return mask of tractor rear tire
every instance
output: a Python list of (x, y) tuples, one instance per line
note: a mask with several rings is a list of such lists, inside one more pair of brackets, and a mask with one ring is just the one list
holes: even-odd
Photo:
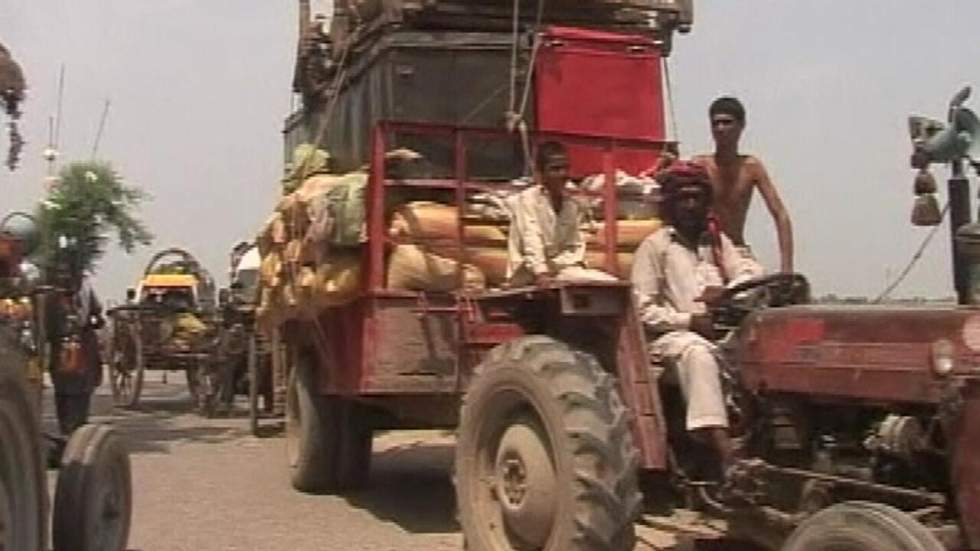
[(130, 460), (122, 440), (116, 431), (105, 425), (84, 425), (74, 432), (65, 449), (55, 491), (55, 499), (52, 523), (54, 551), (124, 551), (127, 547), (132, 515), (132, 485)]
[(781, 551), (940, 551), (946, 549), (933, 534), (916, 520), (900, 510), (884, 504), (854, 501), (837, 504), (822, 510), (807, 519), (796, 528), (782, 547)]
[(23, 365), (7, 356), (0, 342), (0, 549), (6, 550), (41, 551), (47, 549), (47, 480), (41, 450), (39, 419), (30, 401), (30, 391), (24, 379)]
[(507, 551), (530, 548), (548, 551), (631, 551), (635, 543), (634, 521), (642, 504), (637, 482), (639, 455), (634, 446), (628, 422), (629, 414), (618, 394), (614, 377), (603, 370), (594, 357), (545, 336), (529, 336), (495, 347), (478, 368), (463, 401), (455, 459), (455, 481), (460, 520), (468, 551)]
[(299, 491), (310, 493), (337, 493), (359, 489), (367, 484), (371, 454), (372, 430), (357, 403), (337, 397), (320, 395), (316, 388), (312, 356), (298, 355), (290, 374), (287, 393), (286, 430), (287, 452), (292, 473), (292, 485)]

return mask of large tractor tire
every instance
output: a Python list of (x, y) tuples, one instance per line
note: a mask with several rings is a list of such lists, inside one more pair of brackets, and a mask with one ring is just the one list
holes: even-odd
[(341, 398), (321, 395), (316, 390), (313, 357), (301, 354), (296, 356), (288, 384), (286, 406), (286, 443), (292, 483), (297, 490), (309, 493), (336, 493), (362, 488), (367, 482), (371, 454), (372, 432), (364, 417), (358, 414), (357, 404)]
[(933, 534), (916, 520), (900, 510), (879, 503), (861, 502), (843, 502), (827, 508), (811, 516), (796, 528), (783, 546), (781, 551), (941, 551), (946, 549)]
[(55, 491), (54, 511), (52, 520), (54, 551), (123, 551), (127, 548), (132, 512), (132, 488), (130, 459), (120, 436), (110, 427), (103, 425), (84, 425), (73, 433), (65, 449)]
[(455, 482), (460, 521), (469, 551), (510, 551), (520, 549), (539, 549), (545, 551), (631, 551), (635, 543), (634, 521), (642, 504), (637, 482), (639, 459), (628, 424), (628, 413), (617, 392), (614, 377), (604, 371), (594, 357), (545, 336), (529, 336), (496, 347), (478, 368), (462, 404), (455, 461)]
[(38, 418), (30, 402), (30, 392), (25, 382), (22, 366), (4, 355), (6, 351), (0, 342), (0, 549), (7, 551), (42, 551), (47, 549), (47, 486), (46, 471), (42, 462)]

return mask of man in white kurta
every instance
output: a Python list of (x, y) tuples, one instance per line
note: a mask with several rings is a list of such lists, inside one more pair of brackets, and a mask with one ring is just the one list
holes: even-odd
[(708, 219), (711, 191), (709, 180), (703, 169), (687, 163), (679, 163), (659, 177), (663, 198), (663, 214), (667, 225), (645, 239), (636, 252), (631, 276), (642, 320), (652, 341), (651, 353), (669, 369), (674, 369), (687, 405), (686, 429), (696, 435), (700, 433), (716, 447), (724, 464), (732, 459), (731, 441), (727, 434), (728, 419), (713, 338), (713, 323), (705, 305), (719, 294), (721, 288), (762, 274), (762, 268), (752, 259), (739, 254), (729, 238), (723, 234), (709, 231)]
[(508, 202), (511, 212), (511, 221), (508, 242), (508, 282), (513, 287), (535, 284), (544, 285), (553, 280), (571, 281), (576, 280), (615, 280), (613, 276), (601, 271), (587, 268), (585, 264), (586, 245), (581, 230), (582, 204), (567, 195), (565, 190), (568, 180), (568, 158), (564, 147), (559, 142), (546, 142), (539, 146), (535, 162), (535, 184), (511, 197)]

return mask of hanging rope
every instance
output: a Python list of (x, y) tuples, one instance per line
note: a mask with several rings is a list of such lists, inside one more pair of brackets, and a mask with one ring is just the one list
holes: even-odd
[(891, 292), (901, 284), (921, 258), (924, 252), (939, 229), (941, 228), (949, 209), (949, 203), (947, 202), (942, 209), (940, 219), (940, 223), (933, 227), (924, 239), (908, 263), (896, 279), (883, 290), (871, 303), (876, 304), (881, 302), (889, 296)]
[(519, 40), (519, 22), (520, 0), (514, 0), (513, 6), (512, 27), (512, 42), (510, 72), (510, 89), (508, 107), (508, 114), (512, 114), (516, 106), (516, 88)]
[(525, 174), (529, 174), (531, 165), (531, 151), (529, 133), (525, 117), (528, 105), (536, 61), (541, 42), (539, 32), (543, 18), (545, 0), (539, 0), (533, 32), (533, 37), (532, 49), (524, 81), (519, 109), (516, 105), (517, 53), (519, 45), (518, 27), (519, 15), (519, 0), (514, 0), (514, 13), (512, 42), (511, 87), (511, 97), (508, 111), (505, 115), (507, 129), (511, 132), (516, 131), (520, 132), (522, 148), (524, 154)]
[(662, 60), (666, 93), (666, 97), (668, 105), (668, 110), (670, 118), (671, 135), (668, 137), (674, 139), (672, 140), (679, 143), (679, 139), (675, 109), (673, 98), (672, 83), (670, 76), (669, 63), (667, 58), (663, 56)]
[(347, 72), (347, 59), (349, 53), (357, 39), (359, 28), (356, 28), (351, 34), (349, 38), (339, 61), (337, 72), (329, 89), (333, 91), (333, 93), (324, 116), (321, 120), (316, 133), (313, 145), (318, 146), (322, 143), (329, 123), (340, 96), (340, 90), (346, 78)]
[(536, 59), (539, 49), (541, 43), (541, 39), (539, 35), (535, 34), (529, 65), (525, 81), (521, 100), (520, 109), (515, 115), (518, 120), (523, 121), (529, 99)]

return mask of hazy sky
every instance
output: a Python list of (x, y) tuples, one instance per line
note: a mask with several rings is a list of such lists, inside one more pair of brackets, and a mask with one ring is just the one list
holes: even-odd
[[(295, 45), (295, 2), (262, 0), (0, 0), (0, 37), (24, 67), (31, 88), (21, 127), (28, 142), (20, 171), (0, 173), (0, 212), (31, 206), (41, 194), (45, 165), (40, 155), (46, 140), (48, 116), (55, 111), (59, 65), (67, 66), (61, 144), (63, 159), (88, 158), (105, 98), (111, 98), (111, 111), (98, 156), (112, 160), (123, 176), (154, 195), (142, 212), (157, 237), (155, 245), (130, 257), (113, 251), (102, 263), (97, 287), (117, 298), (134, 281), (155, 248), (172, 245), (188, 246), (224, 282), (228, 248), (237, 240), (253, 234), (275, 199), (282, 163), (281, 126), (290, 106), (290, 83)], [(905, 118), (910, 112), (942, 117), (949, 97), (964, 83), (980, 84), (980, 44), (974, 24), (980, 19), (980, 2), (969, 0), (924, 2), (908, 0), (700, 0), (693, 32), (678, 38), (670, 63), (682, 153), (690, 154), (710, 147), (705, 107), (717, 94), (737, 94), (750, 111), (744, 149), (763, 157), (793, 216), (798, 269), (809, 276), (817, 293), (875, 294), (904, 266), (926, 231), (908, 224), (913, 173), (907, 166), (909, 147)], [(949, 295), (948, 231), (944, 229), (897, 295)], [(769, 267), (777, 260), (773, 225), (757, 197), (746, 236)], [(0, 153), (6, 150), (6, 136), (0, 138)]]

